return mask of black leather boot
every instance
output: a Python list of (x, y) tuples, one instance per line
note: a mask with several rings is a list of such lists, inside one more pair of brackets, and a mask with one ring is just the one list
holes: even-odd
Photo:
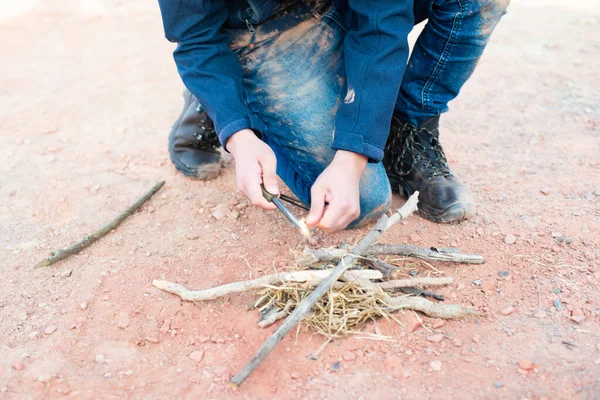
[(390, 134), (385, 148), (383, 163), (393, 189), (410, 196), (415, 191), (420, 191), (418, 210), (422, 216), (432, 221), (445, 223), (458, 221), (469, 218), (475, 215), (475, 202), (469, 189), (458, 181), (450, 170), (443, 150), (439, 141), (438, 117), (431, 118), (418, 127), (402, 121), (396, 115), (392, 119)]
[(169, 151), (171, 160), (177, 169), (185, 175), (194, 178), (202, 180), (208, 180), (216, 178), (219, 174), (221, 167), (221, 155), (218, 149), (220, 145), (212, 122), (197, 100), (189, 91), (185, 90), (183, 94), (185, 102), (182, 113), (176, 121), (169, 136)]

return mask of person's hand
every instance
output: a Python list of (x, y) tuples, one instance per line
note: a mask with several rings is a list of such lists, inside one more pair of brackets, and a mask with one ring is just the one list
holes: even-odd
[(260, 185), (263, 183), (267, 191), (273, 194), (279, 194), (278, 182), (276, 172), (276, 166), (277, 162), (275, 154), (270, 147), (256, 136), (252, 130), (245, 129), (237, 132), (229, 138), (226, 144), (227, 149), (233, 156), (235, 160), (236, 170), (236, 185), (239, 191), (251, 200), (254, 205), (266, 210), (272, 210), (276, 208), (272, 202), (268, 202), (263, 196), (262, 190)]
[(316, 180), (311, 189), (311, 207), (306, 220), (308, 226), (312, 228), (318, 226), (328, 233), (333, 233), (345, 228), (360, 215), (360, 192), (359, 187), (360, 179), (368, 161), (367, 157), (351, 152), (339, 150), (330, 164)]

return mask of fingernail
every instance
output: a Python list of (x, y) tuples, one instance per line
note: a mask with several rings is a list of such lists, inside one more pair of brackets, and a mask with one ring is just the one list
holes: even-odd
[(268, 186), (267, 191), (270, 193), (275, 195), (279, 194), (279, 191), (277, 187), (269, 187)]

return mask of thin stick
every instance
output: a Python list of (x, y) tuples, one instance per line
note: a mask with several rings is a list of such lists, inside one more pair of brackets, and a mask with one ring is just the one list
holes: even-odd
[[(307, 297), (302, 301), (280, 326), (266, 341), (252, 358), (238, 374), (233, 377), (231, 384), (233, 387), (237, 387), (249, 376), (283, 339), (288, 333), (312, 308), (315, 303), (331, 288), (332, 284), (338, 280), (346, 270), (354, 264), (357, 256), (361, 256), (368, 247), (378, 240), (383, 233), (391, 226), (388, 222), (389, 218), (384, 214), (379, 220), (373, 229), (353, 248), (349, 254), (345, 255), (327, 278)], [(396, 222), (403, 218), (405, 218), (415, 211), (418, 200), (418, 192), (415, 192), (408, 200), (401, 209), (397, 211), (398, 218), (393, 218)]]
[[(273, 285), (288, 282), (299, 282), (312, 287), (319, 285), (323, 280), (327, 278), (333, 269), (326, 269), (324, 270), (310, 270), (276, 273), (252, 280), (236, 282), (216, 287), (203, 290), (190, 290), (179, 284), (167, 281), (159, 280), (153, 280), (153, 285), (158, 288), (165, 291), (179, 296), (182, 300), (191, 301), (201, 301), (210, 300), (236, 293), (265, 288), (266, 285)], [(371, 270), (345, 271), (350, 276), (361, 276), (367, 279), (381, 279), (382, 275), (379, 271)]]
[[(411, 257), (425, 260), (440, 261), (474, 264), (482, 264), (484, 260), (481, 255), (473, 254), (467, 254), (456, 252), (442, 252), (429, 248), (422, 248), (417, 246), (406, 244), (378, 244), (368, 248), (364, 255), (366, 256), (397, 255)], [(315, 249), (305, 248), (302, 257), (297, 260), (297, 264), (301, 266), (306, 266), (321, 262), (325, 262), (338, 260), (349, 251), (345, 249)]]
[(165, 183), (164, 181), (160, 181), (154, 185), (154, 187), (135, 202), (116, 218), (95, 232), (85, 237), (77, 243), (67, 248), (51, 252), (48, 258), (43, 260), (34, 266), (34, 268), (49, 266), (70, 256), (78, 253), (98, 240), (111, 231), (116, 228), (128, 217), (138, 209), (156, 193), (162, 188)]
[(403, 287), (416, 287), (437, 286), (450, 285), (453, 281), (453, 277), (443, 277), (439, 278), (431, 277), (425, 277), (423, 278), (402, 279), (396, 280), (392, 280), (384, 282), (378, 283), (379, 287), (385, 290)]

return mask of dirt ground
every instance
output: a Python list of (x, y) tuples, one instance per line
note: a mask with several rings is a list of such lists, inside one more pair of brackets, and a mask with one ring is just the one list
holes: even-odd
[[(256, 328), (256, 313), (244, 309), (254, 297), (247, 293), (195, 306), (153, 288), (152, 279), (169, 279), (198, 289), (261, 275), (294, 263), (294, 253), (305, 245), (280, 214), (245, 207), (245, 200), (235, 192), (233, 170), (230, 165), (217, 180), (206, 183), (186, 179), (171, 166), (167, 152), (167, 134), (182, 105), (180, 82), (171, 57), (173, 45), (164, 40), (157, 2), (108, 0), (30, 1), (0, 6), (0, 73), (0, 269), (0, 398), (157, 399), (203, 398), (288, 399), (504, 398), (600, 399), (600, 8), (595, 0), (574, 2), (515, 0), (497, 30), (475, 74), (442, 121), (442, 139), (454, 170), (473, 190), (480, 204), (476, 218), (457, 225), (437, 225), (416, 216), (388, 231), (382, 242), (455, 247), (486, 256), (484, 266), (434, 264), (435, 269), (455, 277), (456, 283), (440, 291), (451, 301), (478, 306), (481, 316), (443, 324), (423, 317), (425, 326), (411, 331), (415, 317), (413, 313), (398, 314), (405, 327), (384, 320), (364, 329), (393, 337), (389, 342), (351, 339), (337, 340), (326, 347), (317, 360), (306, 358), (323, 343), (323, 338), (306, 332), (288, 337), (237, 392), (226, 390), (226, 382), (242, 367), (273, 329)], [(70, 244), (116, 216), (160, 178), (168, 181), (160, 193), (119, 228), (80, 255), (47, 269), (31, 268), (52, 249)], [(321, 236), (317, 247), (356, 241), (364, 230)], [(228, 216), (216, 221), (211, 208), (220, 204)], [(423, 275), (436, 271), (418, 262), (414, 267)], [(428, 339), (435, 330), (445, 335), (439, 343)]]

